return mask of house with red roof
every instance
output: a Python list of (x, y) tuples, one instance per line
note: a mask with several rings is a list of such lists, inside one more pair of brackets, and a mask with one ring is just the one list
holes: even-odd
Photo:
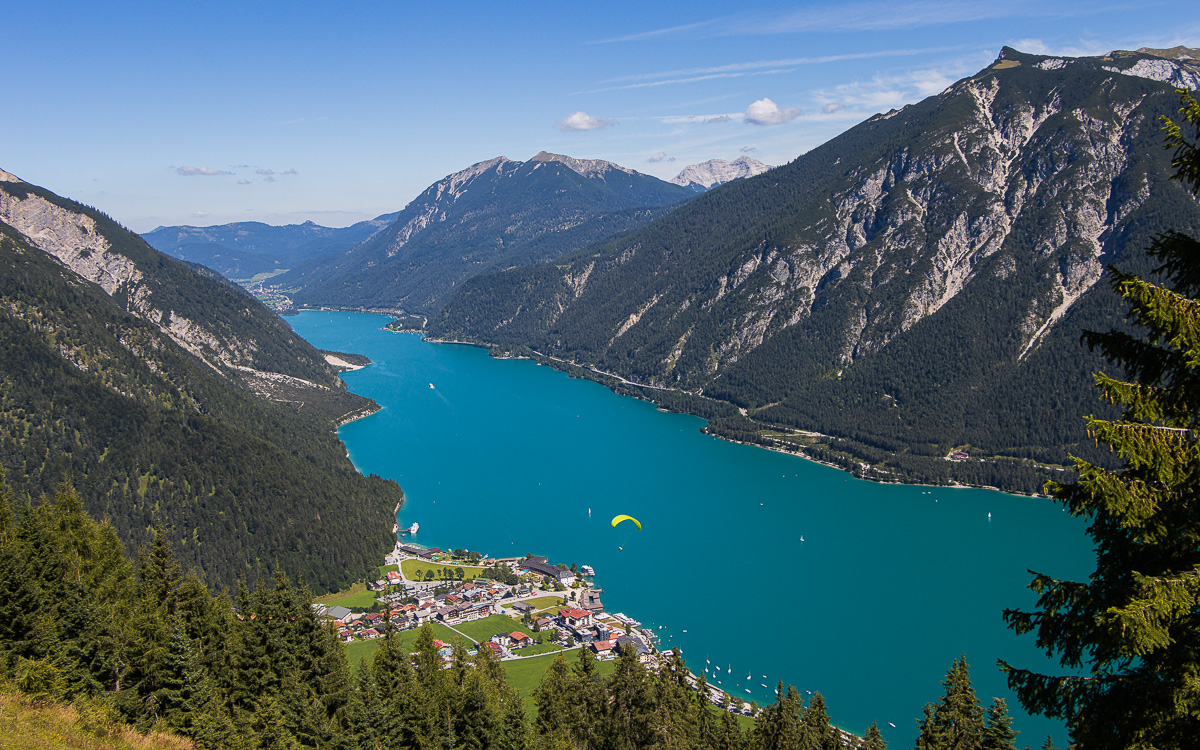
[(576, 608), (568, 608), (560, 611), (559, 616), (566, 625), (573, 628), (585, 628), (589, 627), (594, 623), (591, 612)]
[(517, 648), (528, 646), (533, 644), (533, 639), (529, 636), (518, 631), (515, 631), (509, 634), (509, 638), (513, 646)]

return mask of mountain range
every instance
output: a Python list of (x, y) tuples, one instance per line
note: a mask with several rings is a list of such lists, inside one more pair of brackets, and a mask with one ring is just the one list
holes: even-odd
[(441, 179), (407, 205), (390, 227), (346, 252), (318, 258), (272, 281), (293, 296), (297, 305), (392, 308), (414, 313), (436, 312), (459, 284), (478, 273), (550, 260), (611, 235), (639, 227), (694, 194), (687, 189), (605, 161), (580, 159), (541, 152), (525, 163), (498, 156)]
[(1069, 452), (1105, 462), (1083, 433), (1080, 415), (1100, 411), (1089, 377), (1105, 364), (1078, 345), (1079, 332), (1121, 324), (1123, 312), (1105, 280), (1108, 263), (1136, 273), (1151, 269), (1143, 250), (1160, 231), (1200, 229), (1198, 204), (1170, 176), (1160, 118), (1178, 112), (1177, 86), (1197, 87), (1200, 77), (1190, 52), (1144, 50), (1087, 58), (1040, 57), (1005, 48), (995, 63), (922, 102), (875, 116), (784, 166), (710, 190), (645, 226), (547, 263), (480, 275), (468, 281), (430, 323), (431, 335), (471, 340), (576, 363), (588, 377), (597, 369), (665, 390), (632, 390), (712, 419), (708, 429), (727, 436), (801, 450), (879, 479), (959, 480), (1036, 492), (1046, 476), (1044, 466), (1062, 467)]
[(343, 228), (331, 228), (318, 225), (310, 221), (296, 225), (274, 226), (259, 222), (243, 222), (205, 227), (185, 226), (160, 227), (141, 235), (152, 247), (175, 258), (207, 266), (228, 278), (241, 280), (292, 268), (298, 264), (320, 256), (344, 251), (376, 234), (394, 221), (399, 213), (390, 213)]
[(317, 590), (335, 590), (362, 576), (389, 546), (389, 514), (403, 496), (396, 483), (358, 474), (333, 431), (339, 421), (375, 410), (375, 403), (348, 392), (324, 357), (246, 292), (214, 272), (167, 257), (105, 215), (0, 171), (0, 344), (6, 365), (0, 373), (0, 462), (10, 486), (28, 495), (53, 494), (60, 482), (73, 484), (91, 515), (108, 520), (131, 551), (152, 541), (155, 526), (164, 530), (186, 567), (200, 570), (210, 582), (232, 586), (240, 578), (268, 574), (278, 566), (302, 577)]

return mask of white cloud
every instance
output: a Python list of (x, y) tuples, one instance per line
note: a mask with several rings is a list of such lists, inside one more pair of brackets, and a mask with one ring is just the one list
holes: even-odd
[(594, 130), (617, 125), (617, 120), (593, 117), (582, 111), (578, 111), (555, 123), (554, 127), (565, 132), (570, 132)]
[(740, 148), (741, 153), (745, 154), (757, 152), (758, 148), (750, 146)]
[(822, 112), (825, 114), (833, 114), (845, 107), (844, 103), (836, 102), (832, 102), (825, 104), (822, 108)]
[(251, 184), (252, 180), (238, 180), (237, 183), (239, 185), (247, 185)]
[(285, 175), (298, 175), (298, 170), (294, 169), (288, 169), (281, 172), (280, 174)]
[(677, 159), (673, 156), (668, 156), (664, 151), (660, 151), (647, 159), (648, 163), (656, 163), (664, 161), (669, 162), (673, 162)]
[(206, 176), (229, 175), (234, 173), (207, 167), (182, 166), (175, 170), (178, 175), (185, 176)]
[(780, 125), (793, 120), (801, 114), (799, 109), (793, 108), (780, 108), (772, 99), (764, 98), (754, 102), (748, 106), (743, 116), (743, 120), (750, 124), (763, 126)]
[(729, 122), (733, 119), (730, 115), (723, 114), (707, 118), (703, 121), (707, 124), (719, 124)]
[(274, 170), (261, 168), (256, 170), (256, 174), (260, 175), (267, 176), (275, 174)]

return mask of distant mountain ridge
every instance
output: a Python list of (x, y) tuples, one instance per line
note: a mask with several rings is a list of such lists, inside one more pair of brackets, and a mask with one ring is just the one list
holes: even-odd
[[(873, 477), (983, 483), (1036, 492), (1044, 481), (1033, 462), (1065, 464), (1068, 451), (1104, 462), (1083, 434), (1079, 415), (1097, 411), (1090, 375), (1106, 365), (1077, 344), (1081, 328), (1106, 329), (1124, 320), (1118, 302), (1103, 282), (1106, 264), (1141, 273), (1152, 267), (1143, 251), (1161, 230), (1200, 230), (1197, 202), (1172, 180), (1159, 117), (1177, 115), (1176, 84), (1194, 73), (1192, 61), (1127, 51), (1089, 59), (1028, 55), (1006, 47), (994, 64), (920, 103), (878, 115), (763, 177), (733, 182), (702, 195), (643, 228), (547, 264), (470, 279), (429, 326), (433, 334), (537, 352), (679, 392), (650, 393), (712, 418), (708, 429), (731, 437), (796, 447)], [(990, 462), (946, 460), (959, 448)], [(718, 405), (696, 405), (695, 395), (718, 399)]]
[(203, 227), (189, 226), (159, 227), (141, 236), (155, 249), (179, 259), (204, 265), (231, 279), (247, 279), (260, 274), (288, 268), (320, 256), (344, 251), (376, 234), (394, 221), (398, 213), (390, 213), (343, 228), (324, 227), (309, 221), (299, 224), (275, 226), (259, 222), (241, 222)]
[(291, 290), (298, 305), (402, 309), (412, 314), (437, 311), (457, 286), (478, 273), (552, 259), (613, 234), (634, 229), (693, 196), (692, 191), (602, 160), (585, 160), (541, 151), (526, 163), (497, 156), (440, 179), (407, 205), (390, 227), (344, 253), (311, 261), (274, 280), (281, 288)]
[(747, 156), (742, 156), (731, 162), (720, 159), (714, 159), (688, 166), (669, 182), (700, 192), (734, 180), (755, 176), (769, 170), (770, 166)]
[(0, 392), (0, 461), (10, 486), (37, 497), (64, 481), (74, 484), (90, 513), (108, 519), (131, 550), (148, 543), (155, 525), (167, 531), (185, 567), (202, 571), (210, 582), (233, 586), (240, 576), (254, 576), (282, 566), (322, 590), (336, 589), (355, 579), (388, 547), (389, 513), (403, 496), (396, 483), (358, 475), (333, 431), (337, 421), (378, 408), (372, 401), (349, 393), (323, 355), (239, 287), (215, 274), (165, 256), (105, 215), (3, 172), (0, 176)]

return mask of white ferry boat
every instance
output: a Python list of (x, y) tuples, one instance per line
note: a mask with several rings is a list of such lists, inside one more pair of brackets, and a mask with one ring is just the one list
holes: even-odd
[(419, 523), (415, 522), (408, 528), (409, 535), (415, 535), (419, 529)]
[(580, 568), (581, 573), (585, 576), (593, 577), (595, 576), (594, 569), (589, 565), (581, 565)]

